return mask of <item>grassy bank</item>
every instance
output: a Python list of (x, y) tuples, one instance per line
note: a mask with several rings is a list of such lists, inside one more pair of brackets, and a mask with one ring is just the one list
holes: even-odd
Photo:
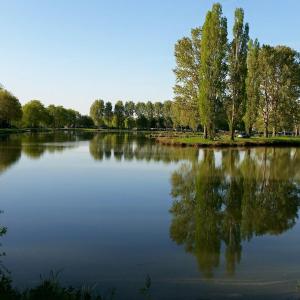
[(185, 147), (245, 147), (252, 146), (250, 147), (261, 146), (300, 146), (300, 137), (274, 137), (266, 138), (262, 137), (242, 138), (237, 138), (232, 142), (228, 136), (223, 136), (218, 138), (214, 140), (209, 140), (205, 139), (201, 136), (197, 135), (183, 136), (178, 135), (176, 136), (150, 136), (155, 139), (159, 143), (166, 145), (178, 146)]

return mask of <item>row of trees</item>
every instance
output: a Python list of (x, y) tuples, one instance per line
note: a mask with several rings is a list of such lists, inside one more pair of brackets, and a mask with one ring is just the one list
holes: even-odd
[(172, 101), (158, 102), (153, 103), (149, 101), (147, 103), (141, 102), (136, 103), (129, 101), (124, 103), (121, 101), (117, 101), (113, 108), (112, 102), (105, 102), (102, 100), (95, 100), (90, 109), (90, 115), (96, 126), (114, 128), (124, 128), (128, 129), (137, 128), (141, 129), (158, 128), (171, 128), (173, 125), (173, 114)]
[(300, 74), (299, 53), (287, 46), (278, 46), (274, 47), (267, 45), (260, 46), (257, 40), (253, 41), (249, 37), (249, 25), (244, 23), (244, 11), (240, 8), (236, 9), (233, 30), (233, 39), (229, 42), (227, 36), (227, 20), (222, 13), (222, 8), (220, 4), (214, 4), (211, 10), (207, 13), (205, 21), (202, 27), (192, 29), (191, 36), (180, 39), (175, 46), (176, 67), (174, 71), (176, 76), (176, 84), (174, 88), (175, 100), (174, 104), (178, 119), (176, 123), (196, 129), (201, 125), (206, 137), (213, 138), (217, 129), (230, 130), (232, 140), (236, 129), (244, 129), (250, 134), (255, 130), (264, 131), (265, 136), (268, 136), (270, 129), (275, 136), (279, 130), (294, 130), (299, 135), (300, 113)]
[(128, 129), (137, 128), (141, 129), (158, 128), (172, 128), (176, 122), (174, 118), (174, 104), (172, 101), (158, 102), (153, 103), (149, 101), (147, 103), (141, 102), (135, 103), (131, 101), (125, 102), (117, 101), (113, 107), (112, 102), (106, 102), (99, 100), (94, 101), (90, 109), (90, 116), (81, 115), (80, 113), (72, 109), (67, 109), (62, 106), (49, 105), (47, 108), (39, 100), (33, 100), (22, 106), (17, 98), (5, 89), (0, 88), (0, 128), (13, 127), (11, 126), (33, 128), (45, 127), (58, 128), (95, 127), (93, 126), (102, 127), (124, 129)]
[(141, 129), (158, 128), (172, 128), (176, 122), (174, 118), (174, 106), (172, 101), (158, 102), (153, 103), (149, 101), (147, 103), (141, 102), (135, 103), (131, 101), (125, 102), (117, 101), (113, 107), (112, 102), (106, 102), (99, 100), (94, 101), (90, 109), (90, 116), (85, 116), (72, 109), (67, 109), (62, 106), (49, 105), (47, 108), (39, 100), (33, 100), (22, 106), (17, 98), (5, 89), (0, 88), (0, 128), (10, 127), (15, 126), (19, 127), (34, 128), (44, 127), (59, 128), (93, 127), (93, 126), (110, 128), (127, 129), (137, 128)]

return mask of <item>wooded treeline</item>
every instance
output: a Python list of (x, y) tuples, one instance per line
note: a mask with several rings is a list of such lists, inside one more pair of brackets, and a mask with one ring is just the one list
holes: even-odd
[(173, 101), (157, 102), (147, 102), (117, 101), (114, 106), (111, 102), (105, 102), (101, 99), (94, 101), (90, 109), (90, 116), (84, 116), (75, 110), (53, 105), (46, 107), (38, 100), (30, 101), (22, 107), (17, 98), (4, 89), (0, 89), (0, 127), (47, 127), (58, 128), (93, 127), (125, 129), (176, 128), (196, 130), (202, 130), (205, 137), (213, 139), (218, 131), (229, 131), (233, 140), (236, 130), (245, 131), (250, 135), (256, 132), (264, 133), (266, 137), (271, 133), (275, 136), (280, 132), (292, 131), (298, 136), (300, 132), (300, 56), (296, 50), (286, 46), (276, 46), (262, 45), (256, 40), (249, 39), (249, 24), (244, 22), (244, 12), (242, 8), (236, 8), (231, 42), (228, 40), (227, 19), (223, 16), (221, 4), (216, 3), (207, 14), (203, 25), (191, 30), (190, 36), (178, 40), (175, 46), (175, 53), (176, 65), (174, 72), (176, 78)]
[(113, 108), (112, 102), (105, 102), (102, 100), (95, 100), (90, 109), (90, 114), (96, 126), (102, 127), (123, 129), (121, 128), (129, 129), (138, 128), (136, 129), (165, 128), (172, 128), (173, 126), (172, 101), (158, 102), (140, 102), (136, 103), (129, 101), (124, 103), (121, 101), (117, 101)]
[(49, 105), (47, 108), (40, 101), (36, 100), (30, 101), (22, 106), (17, 98), (5, 89), (0, 89), (0, 128), (20, 127), (31, 128), (62, 128), (93, 127), (95, 122), (88, 116), (82, 115), (78, 112), (72, 109), (67, 109), (62, 106)]

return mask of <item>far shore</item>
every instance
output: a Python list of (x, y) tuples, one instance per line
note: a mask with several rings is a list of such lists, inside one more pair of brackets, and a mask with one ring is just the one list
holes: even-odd
[(144, 133), (149, 134), (154, 132), (157, 133), (162, 132), (161, 129), (147, 130), (149, 129), (140, 129), (136, 130), (134, 129), (130, 129), (106, 128), (108, 129), (102, 128), (0, 128), (0, 134), (8, 134), (29, 133), (40, 133), (47, 132), (66, 131), (70, 131), (97, 132), (105, 132), (110, 133), (108, 132), (115, 133), (121, 132), (126, 133)]

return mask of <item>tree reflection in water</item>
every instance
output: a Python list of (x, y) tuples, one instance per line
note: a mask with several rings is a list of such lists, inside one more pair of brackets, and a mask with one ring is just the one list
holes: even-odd
[(226, 274), (234, 276), (236, 265), (240, 262), (242, 254), (242, 242), (246, 240), (250, 241), (253, 237), (267, 234), (276, 235), (283, 233), (294, 226), (298, 217), (299, 195), (300, 150), (288, 148), (279, 149), (263, 148), (240, 151), (236, 149), (228, 149), (220, 151), (219, 161), (216, 160), (216, 152), (212, 150), (200, 150), (203, 154), (202, 158), (196, 161), (182, 163), (179, 169), (173, 173), (171, 178), (172, 188), (171, 194), (174, 200), (170, 211), (173, 217), (170, 229), (170, 238), (180, 245), (184, 245), (187, 252), (192, 253), (196, 258), (200, 270), (206, 278), (212, 278), (220, 263), (221, 247), (223, 243), (225, 247)]
[(67, 149), (73, 148), (77, 146), (76, 142), (88, 140), (92, 139), (94, 134), (84, 132), (80, 133), (69, 131), (71, 132), (63, 132), (59, 131), (52, 133), (32, 133), (20, 134), (4, 135), (0, 135), (0, 175), (6, 171), (12, 166), (18, 162), (23, 154), (27, 157), (31, 159), (40, 159), (45, 152), (53, 153), (57, 152), (61, 152)]
[(22, 148), (20, 139), (16, 138), (12, 136), (8, 136), (4, 135), (5, 136), (0, 136), (0, 175), (6, 171), (10, 166), (14, 164), (20, 159), (21, 155)]

